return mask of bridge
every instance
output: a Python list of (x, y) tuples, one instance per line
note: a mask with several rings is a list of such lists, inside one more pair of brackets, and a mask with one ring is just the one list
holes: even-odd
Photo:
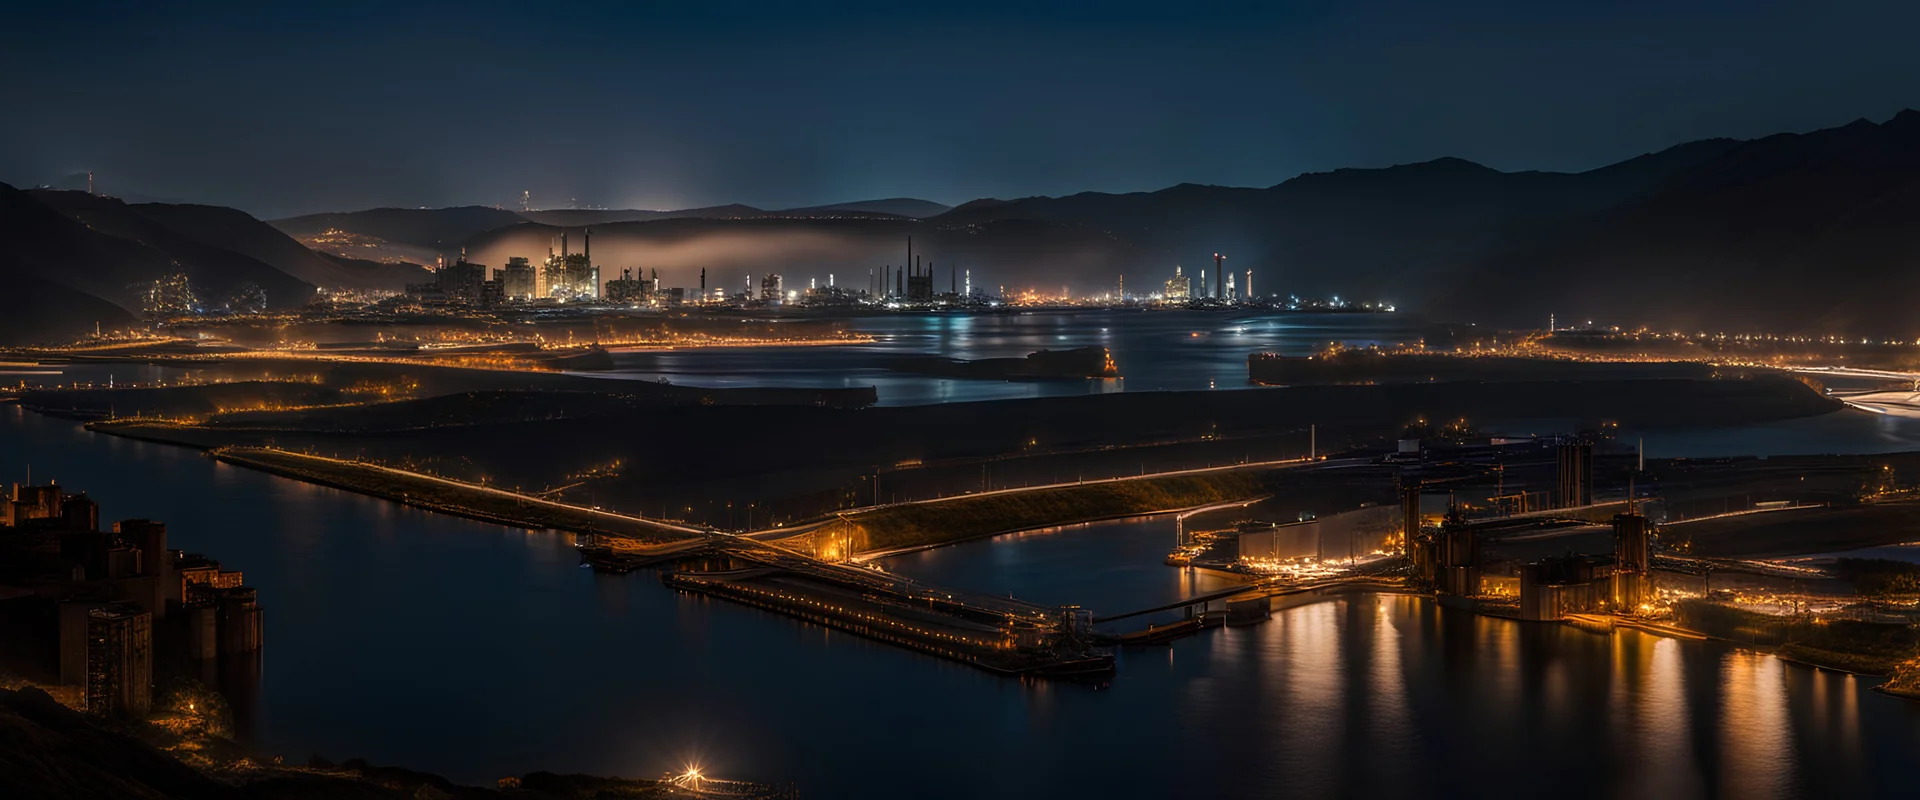
[(1123, 613), (1093, 618), (1091, 622), (1098, 624), (1199, 605), (1203, 606), (1215, 600), (1219, 600), (1259, 590), (1256, 585), (1242, 585), (1203, 594), (1195, 595), (1162, 605)]

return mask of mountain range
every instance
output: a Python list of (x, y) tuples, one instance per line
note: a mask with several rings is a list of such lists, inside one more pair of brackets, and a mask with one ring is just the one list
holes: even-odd
[(249, 285), (261, 289), (270, 307), (296, 307), (307, 302), (319, 287), (397, 290), (422, 273), (418, 268), (335, 257), (314, 251), (263, 222), (235, 209), (198, 205), (153, 203), (133, 204), (87, 192), (44, 189), (22, 190), (0, 183), (0, 273), (10, 290), (0, 293), (0, 343), (69, 339), (92, 330), (126, 328), (141, 313), (144, 288), (165, 276), (184, 272), (197, 295), (216, 304)]
[(133, 312), (125, 286), (178, 267), (215, 292), (246, 281), (267, 288), (270, 301), (290, 302), (314, 286), (395, 287), (418, 269), (368, 260), (425, 262), (460, 253), (496, 267), (513, 255), (539, 259), (563, 232), (576, 251), (590, 228), (595, 261), (609, 277), (625, 268), (658, 269), (668, 285), (695, 287), (704, 268), (711, 286), (743, 285), (748, 276), (780, 271), (794, 288), (810, 280), (865, 289), (874, 270), (906, 262), (907, 236), (942, 288), (971, 274), (976, 289), (1125, 287), (1132, 293), (1156, 291), (1179, 263), (1190, 276), (1222, 253), (1239, 284), (1252, 269), (1257, 293), (1384, 301), (1435, 319), (1539, 327), (1547, 318), (1677, 329), (1920, 337), (1901, 299), (1920, 287), (1912, 269), (1920, 242), (1910, 231), (1920, 216), (1920, 112), (1904, 111), (1888, 120), (1750, 140), (1714, 139), (1687, 143), (1581, 173), (1504, 172), (1452, 157), (1391, 167), (1307, 174), (1261, 189), (1184, 184), (1152, 192), (977, 200), (954, 207), (903, 198), (771, 211), (738, 205), (674, 211), (625, 210), (373, 209), (261, 222), (236, 210), (180, 204), (131, 204), (74, 192), (0, 190), (0, 272), (21, 273)]

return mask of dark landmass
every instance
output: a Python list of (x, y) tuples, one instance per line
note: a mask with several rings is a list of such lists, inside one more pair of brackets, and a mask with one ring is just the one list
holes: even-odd
[(1766, 511), (1685, 522), (1670, 529), (1674, 535), (1683, 535), (1691, 542), (1691, 554), (1707, 557), (1778, 558), (1837, 552), (1914, 541), (1914, 531), (1920, 527), (1920, 502), (1860, 504), (1801, 510)]
[[(809, 405), (671, 405), (641, 412), (623, 410), (498, 422), (502, 396), (428, 399), (433, 410), (402, 410), (391, 421), (426, 415), (435, 426), (396, 429), (361, 415), (386, 414), (377, 407), (250, 415), (237, 427), (116, 426), (112, 432), (203, 447), (265, 444), (432, 470), (453, 478), (536, 489), (573, 486), (578, 499), (642, 514), (741, 528), (749, 519), (796, 522), (867, 504), (1022, 485), (1112, 477), (1305, 455), (1312, 423), (1322, 452), (1391, 439), (1416, 419), (1563, 419), (1576, 426), (1612, 421), (1638, 430), (1691, 425), (1731, 425), (1826, 413), (1840, 406), (1796, 380), (1767, 376), (1750, 379), (1415, 384), (1186, 392), (1151, 392), (910, 407), (838, 408)], [(594, 379), (542, 375), (574, 382)]]
[(891, 360), (886, 366), (897, 371), (954, 378), (990, 380), (1020, 380), (1118, 378), (1119, 374), (1108, 350), (1103, 347), (1091, 346), (1058, 351), (1042, 350), (1020, 358), (1003, 358), (964, 360), (933, 356), (912, 356)]
[(130, 208), (199, 241), (214, 243), (233, 251), (252, 257), (304, 282), (325, 288), (402, 290), (407, 282), (421, 280), (419, 269), (404, 266), (328, 255), (314, 251), (270, 225), (238, 210), (215, 206), (176, 204), (139, 204)]
[[(75, 340), (99, 330), (125, 329), (137, 323), (134, 315), (124, 308), (80, 290), (32, 274), (7, 274), (6, 279), (13, 290), (0, 293), (0, 345), (58, 344)], [(0, 271), (6, 271), (7, 256), (0, 253)]]
[(1698, 378), (1712, 377), (1718, 370), (1706, 363), (1682, 362), (1600, 362), (1538, 357), (1457, 355), (1438, 353), (1402, 353), (1368, 349), (1350, 349), (1298, 357), (1259, 352), (1248, 357), (1249, 377), (1252, 382), (1269, 385), (1459, 381), (1515, 381)]
[(142, 288), (163, 277), (182, 272), (202, 299), (215, 308), (244, 286), (259, 287), (271, 308), (295, 308), (313, 299), (315, 286), (339, 288), (399, 288), (408, 272), (400, 267), (321, 256), (247, 214), (231, 209), (200, 205), (129, 204), (113, 198), (74, 191), (20, 191), (0, 183), (0, 275), (11, 287), (0, 300), (0, 344), (69, 341), (98, 327), (107, 331), (130, 327), (141, 309)]
[[(1153, 286), (1168, 276), (1141, 264), (1206, 266), (1213, 252), (1226, 252), (1232, 270), (1253, 269), (1276, 292), (1387, 301), (1434, 316), (1537, 328), (1544, 313), (1665, 329), (1835, 333), (1911, 339), (1916, 333), (1897, 300), (1920, 288), (1920, 278), (1904, 267), (1919, 253), (1904, 232), (1920, 193), (1920, 114), (1905, 112), (1882, 124), (1860, 121), (1840, 128), (1747, 141), (1720, 139), (1692, 142), (1583, 173), (1501, 172), (1458, 159), (1304, 175), (1266, 189), (1183, 185), (1153, 192), (974, 201), (927, 219), (771, 219), (756, 210), (695, 211), (665, 227), (666, 218), (635, 219), (595, 233), (614, 258), (661, 265), (671, 283), (694, 285), (697, 251), (724, 274), (759, 272), (777, 251), (784, 269), (798, 273), (847, 272), (845, 264), (900, 264), (909, 233), (934, 263), (974, 268), (977, 280), (1024, 285), (1104, 285), (1123, 272), (1134, 286)], [(550, 226), (536, 225), (510, 236), (501, 228), (474, 233), (468, 242), (486, 263), (543, 252)]]
[(781, 210), (777, 213), (785, 215), (811, 215), (844, 212), (885, 214), (913, 218), (928, 218), (937, 216), (951, 210), (951, 206), (935, 202), (913, 198), (887, 198), (881, 199), (849, 202)]
[[(462, 241), (480, 232), (524, 222), (515, 212), (480, 206), (466, 206), (457, 208), (426, 209), (380, 208), (361, 211), (324, 213), (272, 220), (267, 223), (296, 239), (304, 239), (337, 229), (377, 239), (450, 253), (456, 252)], [(534, 256), (533, 251), (521, 255)]]
[[(1136, 287), (1157, 285), (1177, 262), (1199, 271), (1219, 251), (1236, 273), (1252, 268), (1273, 293), (1389, 302), (1434, 317), (1537, 328), (1544, 314), (1666, 329), (1862, 335), (1911, 341), (1917, 333), (1898, 299), (1920, 291), (1920, 274), (1905, 268), (1920, 252), (1905, 227), (1920, 210), (1920, 113), (1907, 111), (1880, 125), (1862, 120), (1839, 128), (1746, 141), (1702, 140), (1582, 173), (1502, 172), (1457, 159), (1304, 175), (1265, 189), (1182, 185), (1154, 192), (977, 201), (919, 219), (934, 207), (894, 199), (770, 212), (738, 205), (676, 211), (509, 211), (488, 208), (394, 209), (311, 215), (271, 223), (303, 242), (332, 229), (412, 248), (419, 258), (467, 247), (477, 262), (498, 266), (509, 256), (540, 257), (559, 230), (594, 225), (597, 262), (660, 268), (668, 285), (697, 286), (700, 268), (708, 268), (710, 285), (726, 285), (773, 262), (794, 276), (837, 273), (841, 286), (864, 287), (871, 267), (903, 263), (908, 235), (944, 289), (970, 268), (978, 285), (1032, 287), (1107, 285), (1122, 274)], [(260, 284), (272, 303), (292, 303), (307, 286), (335, 280), (384, 287), (410, 273), (298, 255), (239, 212), (188, 205), (130, 205), (77, 192), (43, 192), (41, 197), (100, 229), (43, 225), (45, 205), (7, 189), (0, 201), (0, 258), (7, 273), (30, 273), (132, 310), (131, 287), (178, 265), (210, 293), (225, 294), (241, 281)], [(98, 310), (73, 306), (69, 316), (90, 316)]]
[(874, 388), (690, 387), (645, 381), (607, 380), (552, 373), (475, 369), (406, 363), (262, 362), (252, 365), (256, 379), (146, 388), (29, 389), (14, 394), (21, 404), (32, 409), (82, 418), (189, 417), (214, 427), (292, 426), (329, 430), (378, 430), (446, 426), (467, 426), (578, 416), (612, 416), (639, 409), (679, 406), (784, 405), (831, 408), (861, 408), (877, 401)]
[(1783, 657), (1823, 667), (1871, 675), (1885, 675), (1913, 657), (1920, 640), (1910, 626), (1841, 619), (1816, 619), (1763, 614), (1701, 599), (1688, 599), (1675, 603), (1675, 619), (1685, 627), (1726, 641), (1773, 650)]
[(154, 800), (221, 799), (302, 800), (324, 798), (514, 798), (666, 797), (680, 794), (661, 782), (538, 772), (512, 779), (512, 788), (492, 789), (456, 785), (436, 775), (352, 760), (337, 765), (316, 757), (305, 766), (282, 766), (256, 762), (212, 764), (205, 772), (189, 766), (147, 740), (166, 737), (134, 727), (112, 730), (60, 704), (39, 689), (0, 690), (0, 796), (15, 798), (144, 798)]
[(1780, 134), (1731, 146), (1714, 158), (1676, 172), (1649, 191), (1472, 261), (1431, 309), (1442, 314), (1485, 305), (1468, 287), (1499, 287), (1499, 296), (1515, 308), (1540, 308), (1538, 301), (1551, 300), (1564, 318), (1604, 318), (1623, 324), (1655, 323), (1670, 329), (1863, 334), (1912, 340), (1917, 332), (1904, 298), (1920, 289), (1920, 276), (1908, 267), (1920, 253), (1920, 243), (1910, 235), (1911, 220), (1920, 214), (1920, 112), (1906, 110), (1881, 125), (1861, 119), (1845, 126), (1801, 134)]
[[(28, 315), (0, 317), (0, 340), (18, 343), (68, 339), (81, 332), (91, 333), (97, 323), (106, 330), (132, 322), (140, 307), (137, 283), (149, 282), (176, 269), (167, 256), (143, 244), (97, 232), (34, 199), (30, 194), (0, 183), (0, 276), (22, 290), (5, 292), (4, 304), (33, 309)], [(29, 326), (30, 321), (50, 319), (59, 322), (45, 327)], [(117, 307), (110, 317), (102, 302)], [(43, 292), (49, 284), (61, 288)]]
[(1655, 333), (1623, 333), (1564, 330), (1536, 340), (1540, 347), (1550, 352), (1582, 357), (1639, 359), (1656, 358), (1684, 360), (1751, 363), (1763, 363), (1779, 366), (1833, 366), (1904, 371), (1920, 371), (1920, 347), (1908, 340), (1882, 340), (1864, 341), (1852, 339), (1793, 340), (1768, 337), (1722, 337), (1693, 334)]
[[(197, 292), (213, 306), (249, 283), (262, 289), (270, 308), (298, 307), (313, 298), (315, 286), (254, 257), (196, 239), (116, 199), (80, 192), (34, 191), (33, 198), (98, 232), (141, 244), (157, 250), (186, 274)], [(148, 282), (163, 277), (163, 273), (145, 277)]]
[(316, 383), (280, 380), (229, 382), (177, 387), (154, 388), (29, 390), (16, 395), (23, 406), (40, 412), (80, 418), (125, 417), (153, 417), (210, 419), (240, 409), (293, 408), (340, 404), (348, 401), (348, 395), (340, 390)]
[(1326, 515), (1354, 509), (1366, 503), (1390, 503), (1395, 499), (1390, 476), (1372, 469), (1315, 470), (1309, 467), (1274, 467), (1227, 468), (1194, 474), (1143, 478), (955, 499), (933, 504), (898, 506), (842, 516), (845, 525), (823, 529), (852, 554), (925, 547), (1031, 529), (1105, 520), (1261, 498), (1266, 508)]

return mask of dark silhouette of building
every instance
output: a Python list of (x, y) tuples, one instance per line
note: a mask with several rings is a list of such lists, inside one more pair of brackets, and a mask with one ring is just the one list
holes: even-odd
[(496, 275), (503, 299), (517, 302), (531, 300), (538, 296), (539, 281), (538, 272), (528, 259), (523, 257), (512, 257)]
[(1653, 588), (1650, 569), (1650, 524), (1645, 516), (1629, 513), (1616, 515), (1613, 519), (1616, 563), (1612, 577), (1611, 603), (1618, 613), (1633, 613), (1653, 599)]
[(1435, 542), (1434, 553), (1436, 579), (1434, 584), (1437, 592), (1448, 595), (1471, 596), (1479, 594), (1480, 574), (1480, 559), (1478, 538), (1474, 530), (1459, 513), (1457, 508), (1450, 508)]
[(1529, 620), (1558, 620), (1568, 614), (1594, 610), (1599, 599), (1595, 581), (1596, 567), (1594, 559), (1585, 555), (1546, 559), (1524, 565), (1520, 577), (1520, 617)]
[(10, 638), (0, 650), (0, 661), (27, 679), (78, 687), (86, 708), (96, 714), (139, 716), (150, 710), (155, 672), (181, 669), (208, 675), (229, 656), (258, 652), (263, 638), (262, 612), (253, 589), (242, 585), (242, 575), (203, 557), (167, 549), (167, 527), (151, 520), (133, 519), (116, 522), (110, 532), (99, 530), (97, 505), (83, 495), (66, 495), (57, 485), (15, 487), (0, 503), (0, 599), (0, 629), (30, 634)]
[(151, 708), (153, 680), (153, 652), (152, 615), (135, 603), (116, 603), (87, 609), (84, 617), (85, 663), (84, 703), (88, 713), (104, 716), (144, 717)]
[(934, 280), (933, 275), (934, 269), (931, 264), (922, 269), (916, 264), (911, 270), (907, 279), (907, 299), (917, 301), (931, 301), (934, 296)]
[(1586, 440), (1560, 443), (1556, 449), (1557, 492), (1556, 499), (1562, 508), (1593, 505), (1592, 468), (1592, 457), (1593, 445)]

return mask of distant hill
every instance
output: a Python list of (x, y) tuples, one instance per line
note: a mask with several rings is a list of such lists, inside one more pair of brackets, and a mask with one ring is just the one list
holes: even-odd
[(147, 203), (132, 206), (133, 210), (193, 238), (252, 257), (304, 282), (327, 288), (400, 290), (410, 280), (419, 280), (418, 270), (378, 262), (329, 257), (314, 251), (272, 226), (236, 209), (207, 205)]
[[(703, 266), (714, 286), (742, 285), (748, 274), (783, 273), (797, 289), (810, 277), (865, 288), (869, 271), (906, 262), (906, 237), (944, 285), (950, 268), (973, 269), (975, 287), (1097, 290), (1124, 280), (1132, 291), (1152, 291), (1179, 265), (1209, 273), (1217, 251), (1240, 282), (1251, 268), (1258, 293), (1387, 301), (1434, 318), (1539, 327), (1547, 316), (1630, 325), (1920, 338), (1920, 320), (1902, 302), (1920, 286), (1920, 237), (1909, 233), (1920, 214), (1920, 113), (1906, 111), (1880, 125), (1864, 120), (1833, 129), (1744, 141), (1716, 139), (1687, 143), (1581, 173), (1505, 172), (1459, 159), (1307, 174), (1262, 189), (1181, 184), (1158, 191), (976, 200), (951, 208), (903, 197), (772, 211), (738, 205), (670, 211), (547, 210), (519, 214), (494, 208), (386, 209), (299, 217), (270, 223), (295, 239), (334, 255), (425, 263), (466, 246), (480, 262), (497, 265), (510, 256), (543, 257), (554, 233), (592, 227), (595, 259), (607, 277), (624, 268), (659, 269), (669, 286), (696, 287)], [(107, 255), (73, 262), (108, 282), (153, 271), (150, 259), (189, 262), (215, 282), (267, 267), (306, 282), (385, 274), (373, 264), (318, 263), (288, 251), (284, 241), (228, 230), (218, 213), (191, 206), (117, 208), (49, 197), (123, 244), (85, 242)], [(50, 280), (125, 305), (122, 292), (64, 275)], [(70, 258), (35, 244), (21, 249), (45, 264)], [(194, 249), (210, 245), (239, 258)]]
[[(100, 233), (141, 244), (159, 252), (186, 274), (204, 299), (221, 299), (250, 283), (264, 290), (269, 307), (296, 307), (307, 302), (314, 294), (315, 284), (299, 279), (260, 259), (196, 238), (116, 199), (74, 191), (35, 190), (33, 198)], [(156, 274), (140, 278), (148, 282), (161, 276)], [(201, 213), (202, 218), (217, 215)]]
[[(914, 236), (918, 255), (936, 264), (936, 284), (952, 282), (940, 266), (974, 269), (976, 287), (1011, 289), (1116, 286), (1123, 275), (1134, 291), (1149, 291), (1171, 275), (1173, 264), (1210, 269), (1212, 252), (1224, 252), (1239, 284), (1250, 267), (1262, 292), (1289, 292), (1316, 297), (1335, 295), (1420, 307), (1451, 271), (1545, 231), (1644, 194), (1738, 144), (1720, 139), (1684, 145), (1584, 173), (1502, 172), (1459, 159), (1304, 175), (1267, 189), (1184, 185), (1153, 192), (973, 201), (922, 221), (875, 210), (838, 210), (828, 206), (755, 214), (743, 207), (679, 218), (655, 215), (640, 221), (594, 223), (595, 258), (608, 276), (627, 266), (661, 270), (669, 285), (697, 286), (699, 267), (709, 267), (711, 285), (732, 285), (752, 274), (780, 271), (794, 281), (858, 275), (906, 261), (906, 236)], [(470, 253), (485, 263), (499, 263), (509, 256), (542, 256), (553, 229), (521, 227), (490, 230), (467, 241)], [(584, 215), (614, 212), (533, 212), (537, 219), (584, 228)]]
[(268, 221), (271, 225), (296, 239), (304, 240), (333, 228), (392, 242), (445, 253), (455, 251), (465, 239), (484, 231), (520, 223), (525, 221), (514, 212), (482, 206), (467, 206), (454, 208), (428, 209), (379, 208), (362, 211), (321, 213)]
[(720, 206), (665, 211), (632, 209), (618, 210), (590, 209), (562, 209), (526, 211), (519, 214), (524, 220), (559, 227), (580, 227), (614, 223), (683, 218), (755, 218), (767, 215), (766, 211), (746, 205), (732, 204)]
[[(1862, 334), (1910, 339), (1920, 335), (1920, 316), (1913, 313), (1909, 300), (1920, 292), (1920, 161), (1920, 112), (1904, 111), (1881, 125), (1862, 120), (1842, 127), (1736, 143), (1647, 192), (1459, 268), (1456, 289), (1490, 285), (1529, 305), (1535, 317), (1553, 308), (1565, 319), (1595, 318), (1684, 329)], [(1435, 297), (1436, 311), (1456, 313), (1486, 305), (1470, 291), (1453, 291)]]
[(783, 215), (812, 215), (845, 212), (882, 214), (912, 218), (930, 218), (950, 211), (952, 207), (944, 204), (912, 198), (889, 198), (788, 209), (777, 212)]
[(173, 263), (164, 255), (141, 244), (98, 233), (35, 200), (30, 194), (0, 183), (0, 276), (10, 288), (0, 294), (0, 342), (14, 343), (70, 339), (95, 328), (96, 323), (107, 330), (127, 326), (139, 306), (136, 284), (170, 270)]
[(1685, 145), (1585, 173), (1503, 172), (1454, 158), (1376, 169), (1349, 169), (1303, 175), (1264, 190), (1185, 184), (1154, 192), (975, 201), (930, 220), (942, 226), (1010, 218), (1040, 219), (1101, 228), (1132, 241), (1153, 272), (1127, 274), (1144, 287), (1171, 274), (1173, 264), (1211, 269), (1215, 251), (1227, 255), (1226, 268), (1242, 275), (1253, 268), (1257, 291), (1391, 301), (1418, 308), (1434, 282), (1447, 280), (1448, 272), (1507, 243), (1611, 206), (1648, 190), (1734, 145), (1725, 140)]

